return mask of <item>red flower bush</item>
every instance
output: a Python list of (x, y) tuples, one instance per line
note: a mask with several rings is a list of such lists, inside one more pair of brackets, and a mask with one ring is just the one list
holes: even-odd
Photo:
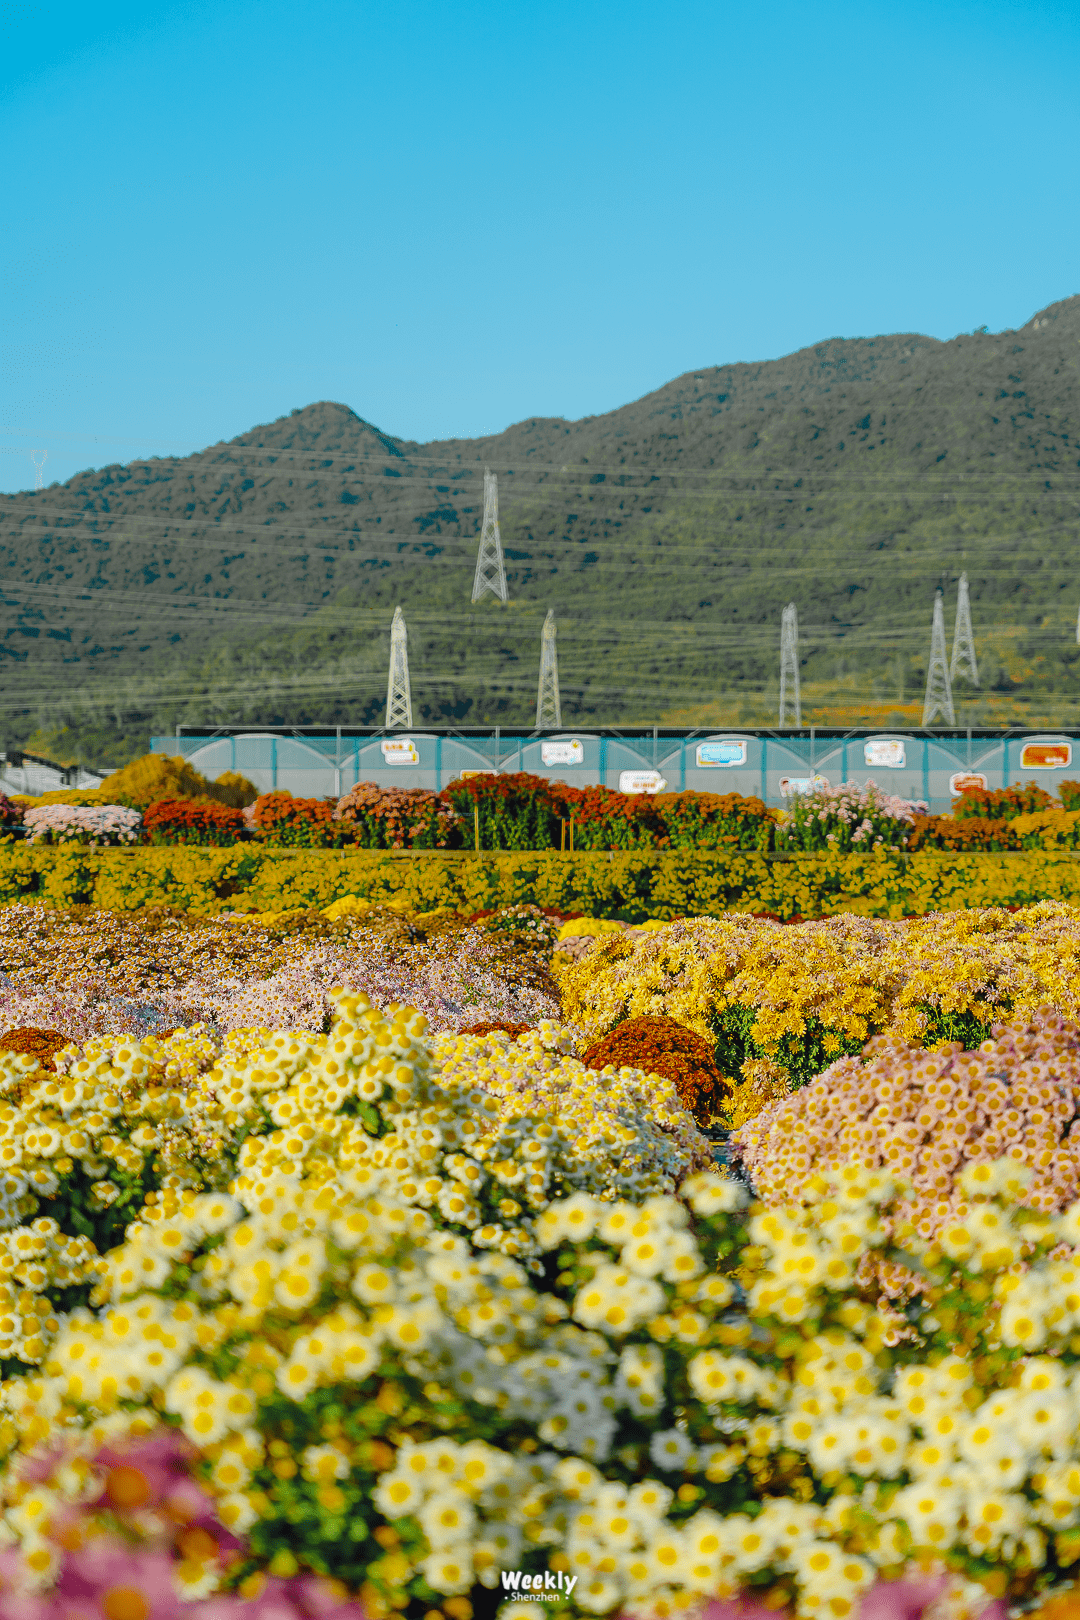
[(143, 834), (146, 842), (161, 845), (189, 844), (218, 847), (233, 844), (244, 830), (244, 818), (241, 808), (230, 808), (210, 800), (173, 799), (160, 800), (151, 804), (143, 814)]
[[(1033, 782), (1029, 782), (1023, 787), (1008, 787), (1000, 790), (966, 789), (953, 804), (953, 816), (957, 821), (978, 818), (993, 820), (1011, 820), (1018, 816), (1051, 808), (1054, 803), (1052, 796)], [(1062, 785), (1075, 788), (1075, 783)]]
[(587, 1067), (597, 1070), (628, 1067), (659, 1075), (674, 1082), (683, 1105), (700, 1124), (706, 1124), (718, 1114), (731, 1094), (732, 1088), (717, 1066), (712, 1047), (703, 1037), (665, 1016), (647, 1015), (626, 1020), (584, 1052), (582, 1060)]
[(9, 1052), (17, 1054), (27, 1054), (36, 1058), (43, 1069), (55, 1072), (54, 1058), (68, 1043), (71, 1038), (58, 1031), (25, 1026), (10, 1029), (0, 1035), (0, 1052)]
[(531, 850), (559, 847), (562, 812), (558, 786), (541, 777), (524, 772), (484, 775), (451, 782), (439, 797), (465, 822), (461, 838), (467, 847), (471, 842), (478, 811), (481, 847), (487, 849)]
[(734, 848), (767, 851), (771, 846), (774, 818), (761, 798), (734, 793), (722, 794), (687, 791), (682, 793), (658, 795), (654, 802), (665, 826), (671, 846), (678, 848)]
[(528, 1032), (532, 1026), (521, 1022), (499, 1021), (481, 1021), (463, 1027), (458, 1030), (458, 1034), (485, 1036), (491, 1033), (500, 1031), (506, 1033), (513, 1041), (519, 1036)]
[(947, 816), (927, 816), (917, 815), (907, 836), (906, 849), (911, 852), (924, 849), (993, 851), (1021, 849), (1023, 843), (1011, 826), (1011, 821), (1001, 817), (967, 815), (959, 819)]
[(664, 821), (657, 811), (655, 800), (651, 795), (625, 794), (600, 786), (578, 788), (553, 784), (561, 816), (574, 822), (573, 844), (575, 849), (626, 849), (664, 846), (668, 841)]
[(251, 822), (266, 841), (290, 847), (312, 848), (319, 847), (339, 847), (344, 844), (356, 842), (355, 830), (346, 823), (335, 822), (336, 801), (296, 798), (287, 790), (278, 790), (258, 797), (250, 811)]

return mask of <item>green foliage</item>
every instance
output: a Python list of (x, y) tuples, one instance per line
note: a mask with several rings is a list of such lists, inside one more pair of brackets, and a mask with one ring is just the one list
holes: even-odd
[(546, 779), (521, 772), (481, 776), (451, 782), (442, 794), (460, 819), (460, 836), (465, 847), (472, 845), (477, 826), (481, 850), (547, 850), (559, 842), (560, 805), (554, 788)]
[(63, 1232), (89, 1237), (101, 1254), (123, 1242), (126, 1227), (138, 1214), (144, 1203), (146, 1192), (158, 1186), (158, 1178), (149, 1164), (139, 1175), (126, 1172), (114, 1163), (109, 1165), (109, 1180), (118, 1190), (116, 1198), (103, 1208), (92, 1195), (94, 1179), (87, 1174), (81, 1161), (75, 1160), (71, 1170), (65, 1173), (55, 1194), (50, 1197), (41, 1194), (38, 1215), (54, 1217)]
[(752, 1032), (757, 1016), (757, 1008), (738, 1005), (714, 1011), (710, 1021), (716, 1041), (716, 1061), (723, 1074), (737, 1085), (745, 1079), (741, 1066), (748, 1060), (769, 1058), (786, 1072), (790, 1090), (797, 1090), (842, 1056), (860, 1053), (864, 1044), (862, 1040), (845, 1038), (825, 1028), (818, 1019), (808, 1019), (801, 1035), (791, 1033), (767, 1051), (755, 1041)]
[[(960, 1042), (965, 1050), (974, 1051), (991, 1036), (993, 1024), (980, 1022), (971, 1011), (955, 1012), (946, 1012), (927, 1003), (922, 1010), (926, 1013), (927, 1023), (923, 1043), (929, 1047), (945, 1042)], [(1008, 1016), (1011, 1005), (1007, 1002), (1002, 1002), (999, 1020), (1004, 1021)]]
[(775, 819), (760, 798), (743, 796), (735, 793), (720, 795), (708, 793), (683, 792), (657, 795), (653, 802), (663, 822), (671, 847), (684, 849), (735, 848), (767, 852), (772, 846)]

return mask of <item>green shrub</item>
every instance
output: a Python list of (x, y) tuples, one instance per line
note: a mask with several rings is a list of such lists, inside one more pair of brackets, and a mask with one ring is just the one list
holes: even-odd
[(460, 818), (462, 843), (468, 848), (473, 844), (474, 832), (478, 822), (480, 846), (486, 850), (542, 850), (557, 847), (560, 841), (561, 804), (557, 788), (546, 779), (524, 772), (500, 774), (486, 774), (451, 782), (441, 796)]

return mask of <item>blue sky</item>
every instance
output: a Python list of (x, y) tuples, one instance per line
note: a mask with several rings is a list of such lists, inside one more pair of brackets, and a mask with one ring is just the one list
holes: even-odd
[(391, 433), (415, 439), (494, 432), (528, 415), (590, 415), (620, 406), (694, 366), (775, 357), (824, 337), (911, 329), (945, 338), (977, 326), (1010, 327), (1080, 288), (1080, 8), (1073, 4), (828, 3), (472, 3), (243, 0), (91, 5), (0, 3), (0, 128), (4, 199), (0, 245), (0, 489), (32, 487), (31, 448), (46, 449), (45, 483), (91, 465), (202, 446), (321, 398), (340, 400)]

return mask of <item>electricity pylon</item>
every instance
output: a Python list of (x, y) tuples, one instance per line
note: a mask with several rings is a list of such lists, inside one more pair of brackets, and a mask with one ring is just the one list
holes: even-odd
[(484, 487), (484, 515), (471, 598), (474, 605), (481, 597), (488, 590), (505, 605), (509, 601), (499, 526), (497, 476), (485, 468)]
[(942, 593), (939, 588), (935, 598), (933, 618), (931, 648), (921, 726), (928, 727), (939, 713), (944, 724), (948, 726), (955, 726), (955, 716), (949, 671), (946, 659), (946, 647)]
[(556, 642), (556, 626), (554, 610), (549, 609), (542, 628), (540, 670), (535, 724), (537, 729), (562, 726), (558, 672)]
[(799, 678), (798, 633), (797, 611), (795, 603), (789, 603), (783, 611), (781, 629), (780, 691), (779, 706), (779, 727), (791, 723), (784, 717), (788, 709), (793, 710), (795, 727), (801, 727), (801, 708)]
[(407, 631), (401, 608), (396, 606), (392, 622), (389, 677), (387, 692), (386, 725), (387, 729), (399, 726), (411, 727), (413, 723), (407, 649)]
[(960, 577), (950, 672), (950, 685), (954, 684), (960, 675), (965, 676), (975, 688), (979, 688), (980, 683), (972, 629), (967, 574), (963, 573)]
[[(31, 459), (35, 469), (36, 478), (35, 485), (35, 490), (41, 490), (43, 487), (43, 469), (48, 454), (47, 449), (39, 451), (30, 451)], [(41, 456), (41, 461), (36, 460), (39, 455)]]

